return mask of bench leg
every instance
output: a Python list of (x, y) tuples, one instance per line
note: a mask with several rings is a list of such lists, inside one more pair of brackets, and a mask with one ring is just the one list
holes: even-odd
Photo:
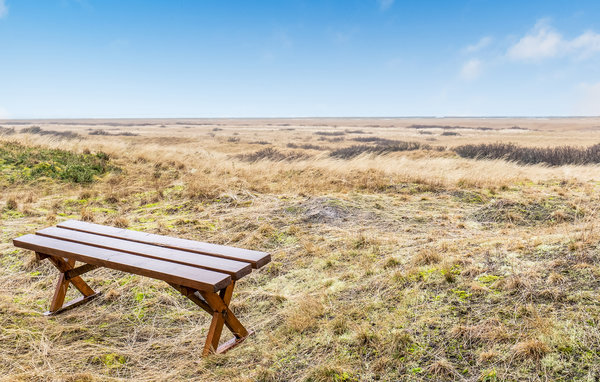
[[(206, 355), (210, 352), (218, 351), (218, 346), (222, 331), (225, 321), (223, 313), (212, 308), (214, 311), (213, 315), (207, 336), (204, 349), (203, 354)], [(230, 285), (221, 291), (219, 295), (225, 305), (229, 306), (233, 292), (234, 280)], [(208, 305), (212, 307), (210, 303)]]
[[(75, 260), (66, 260), (62, 258), (40, 254), (37, 254), (38, 258), (48, 258), (61, 273), (60, 274), (50, 306), (49, 311), (44, 313), (46, 315), (54, 315), (83, 304), (91, 300), (99, 295), (99, 293), (95, 293), (83, 279), (78, 275), (73, 275), (73, 277), (69, 277), (70, 273), (68, 272), (74, 270)], [(83, 296), (64, 305), (64, 301), (68, 288), (71, 283), (80, 291)], [(82, 270), (90, 270), (95, 268), (93, 267), (85, 265), (79, 268), (86, 268)]]
[[(169, 284), (172, 286), (204, 310), (212, 315), (212, 319), (207, 336), (202, 355), (207, 356), (212, 353), (223, 353), (235, 347), (245, 340), (253, 331), (248, 332), (229, 308), (229, 304), (231, 300), (235, 282), (232, 281), (230, 285), (218, 293), (199, 291), (195, 291), (186, 287), (174, 284)], [(219, 343), (224, 325), (227, 326), (234, 335), (233, 339), (219, 346)]]
[[(203, 357), (213, 353), (223, 353), (233, 348), (245, 340), (250, 334), (229, 308), (229, 304), (232, 296), (235, 283), (233, 281), (230, 285), (219, 293), (215, 293), (200, 291), (199, 292), (213, 311), (213, 317), (209, 329), (203, 351)], [(224, 344), (220, 347), (218, 346), (224, 324), (228, 327), (234, 335), (234, 339)]]

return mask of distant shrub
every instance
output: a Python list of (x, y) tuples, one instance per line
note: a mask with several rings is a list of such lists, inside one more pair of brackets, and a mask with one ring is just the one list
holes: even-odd
[(432, 149), (429, 145), (416, 142), (395, 141), (392, 143), (378, 144), (373, 146), (365, 145), (355, 145), (348, 147), (335, 150), (330, 153), (331, 157), (342, 159), (350, 159), (365, 153), (370, 153), (378, 155), (394, 152), (409, 151), (424, 149)]
[(346, 134), (346, 132), (344, 131), (330, 131), (332, 132), (326, 131), (318, 131), (320, 132), (315, 132), (316, 135), (325, 136), (341, 136)]
[(267, 145), (271, 144), (270, 142), (266, 141), (253, 141), (248, 143), (250, 143), (250, 144)]
[(88, 135), (96, 136), (137, 136), (140, 135), (135, 133), (129, 132), (121, 132), (111, 133), (101, 129), (97, 129), (99, 130), (93, 130), (88, 133)]
[(339, 142), (344, 141), (344, 137), (342, 136), (338, 136), (330, 138), (329, 138), (322, 136), (317, 140), (321, 141), (334, 142)]
[(460, 134), (461, 133), (450, 131), (445, 131), (440, 135), (445, 136), (459, 136)]
[(21, 133), (38, 134), (42, 134), (43, 130), (38, 126), (30, 126), (32, 127), (25, 128), (20, 131)]
[(352, 134), (366, 134), (368, 133), (360, 129), (352, 130), (347, 129), (346, 131), (345, 129), (345, 133)]
[(459, 126), (437, 125), (430, 125), (414, 124), (409, 126), (408, 127), (408, 128), (417, 129), (442, 129), (446, 130), (453, 129), (462, 129), (481, 130), (485, 131), (493, 129), (489, 127), (471, 127)]
[(288, 143), (287, 146), (288, 148), (292, 148), (296, 149), (301, 148), (299, 149), (316, 150), (323, 150), (327, 149), (325, 147), (311, 144), (302, 144), (300, 145), (292, 143)]
[(111, 133), (104, 131), (106, 130), (99, 129), (97, 130), (93, 130), (88, 133), (90, 135), (94, 135), (107, 136), (111, 135)]
[(494, 143), (492, 144), (472, 144), (459, 146), (453, 149), (458, 155), (465, 158), (484, 159), (502, 159), (522, 164), (547, 164), (553, 166), (558, 166), (572, 164), (576, 165), (600, 163), (600, 143), (586, 148), (582, 147), (565, 146), (549, 147), (542, 148), (538, 147), (524, 147), (511, 143)]
[(242, 161), (249, 162), (255, 162), (260, 160), (283, 161), (288, 161), (305, 159), (309, 156), (304, 153), (300, 152), (282, 152), (278, 150), (271, 147), (268, 147), (249, 154), (241, 154), (236, 157)]
[(418, 124), (415, 124), (408, 126), (408, 128), (417, 129), (450, 129), (461, 128), (458, 126), (438, 125), (426, 125)]
[(232, 143), (236, 143), (240, 142), (240, 138), (238, 137), (229, 137), (227, 140), (227, 142)]
[(0, 126), (0, 135), (11, 135), (16, 133), (14, 132), (16, 132), (14, 128), (6, 128), (2, 126)]
[(81, 138), (80, 135), (71, 131), (64, 131), (44, 130), (37, 126), (30, 126), (32, 127), (25, 128), (20, 130), (20, 133), (31, 134), (42, 135), (42, 136), (46, 135), (50, 135), (55, 136), (60, 138), (71, 139)]
[(40, 147), (28, 147), (15, 143), (2, 143), (0, 147), (0, 175), (11, 183), (21, 180), (33, 180), (38, 178), (45, 177), (76, 183), (91, 183), (96, 177), (111, 171), (118, 171), (119, 169), (109, 164), (109, 156), (101, 152), (94, 154), (78, 154), (70, 151), (55, 149), (48, 149)]
[(384, 138), (373, 136), (369, 136), (371, 137), (358, 137), (352, 138), (353, 141), (362, 142), (372, 142), (389, 143), (393, 143), (398, 141), (391, 140)]

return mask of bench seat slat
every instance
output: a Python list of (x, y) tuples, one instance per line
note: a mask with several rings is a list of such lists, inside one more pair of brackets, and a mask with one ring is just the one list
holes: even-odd
[(234, 281), (250, 273), (252, 269), (249, 263), (220, 258), (191, 252), (162, 247), (88, 233), (72, 230), (54, 227), (49, 227), (36, 232), (39, 235), (107, 249), (112, 249), (133, 254), (187, 265), (214, 271), (231, 275)]
[(141, 243), (182, 250), (228, 259), (250, 263), (253, 268), (259, 268), (271, 261), (269, 253), (226, 246), (207, 243), (197, 241), (171, 237), (112, 227), (74, 220), (70, 220), (57, 224), (58, 227), (73, 230), (126, 240)]
[(13, 244), (18, 247), (49, 255), (67, 258), (92, 264), (154, 278), (200, 290), (215, 292), (231, 284), (231, 276), (221, 273), (185, 265), (102, 248), (31, 234), (13, 239)]

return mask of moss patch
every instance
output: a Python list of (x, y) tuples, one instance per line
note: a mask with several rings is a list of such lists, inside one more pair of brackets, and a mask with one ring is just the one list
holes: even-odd
[(37, 147), (28, 147), (14, 142), (5, 142), (0, 144), (0, 173), (4, 181), (10, 184), (18, 182), (27, 182), (42, 178), (50, 178), (73, 183), (91, 183), (98, 177), (110, 171), (119, 171), (117, 167), (110, 165), (108, 155), (102, 152), (95, 153), (79, 154), (70, 151)]

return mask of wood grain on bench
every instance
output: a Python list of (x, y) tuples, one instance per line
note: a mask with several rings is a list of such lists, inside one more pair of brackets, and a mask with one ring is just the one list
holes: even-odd
[(201, 242), (190, 240), (123, 229), (73, 220), (69, 220), (56, 225), (57, 227), (110, 237), (175, 249), (179, 249), (187, 251), (228, 259), (250, 263), (253, 268), (259, 268), (271, 261), (269, 253), (232, 247)]
[(61, 257), (78, 261), (124, 271), (154, 278), (200, 290), (211, 291), (217, 291), (227, 286), (232, 281), (229, 275), (180, 264), (97, 247), (36, 235), (28, 234), (13, 240), (14, 245), (47, 255)]
[(135, 242), (72, 230), (53, 227), (49, 227), (36, 232), (37, 235), (89, 245), (101, 248), (112, 249), (122, 252), (163, 260), (229, 274), (236, 280), (252, 272), (250, 263), (220, 258), (191, 252)]

